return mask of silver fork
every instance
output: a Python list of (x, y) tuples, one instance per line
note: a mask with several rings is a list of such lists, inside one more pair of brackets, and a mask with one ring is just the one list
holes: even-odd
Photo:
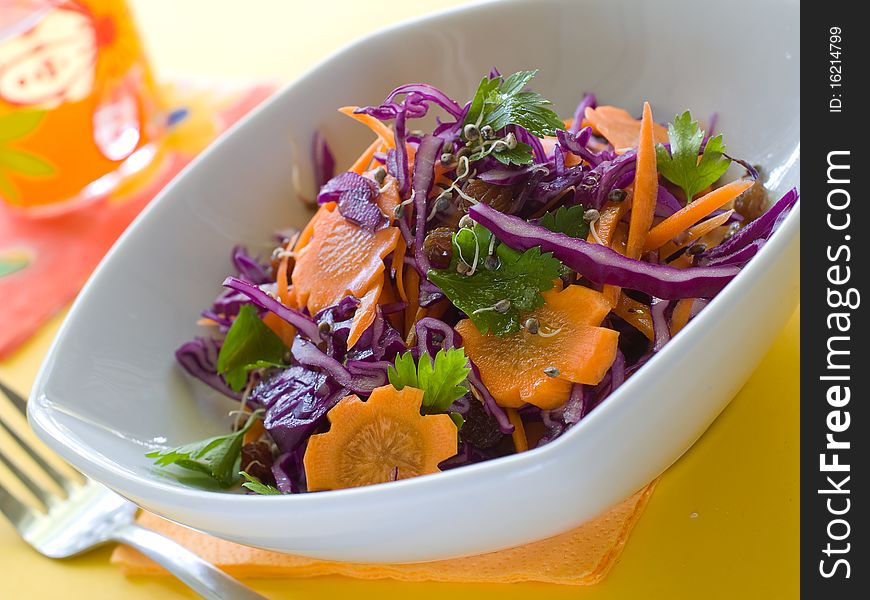
[[(40, 553), (51, 558), (68, 558), (109, 542), (119, 542), (133, 547), (165, 568), (204, 598), (216, 600), (263, 600), (262, 596), (170, 539), (135, 524), (136, 505), (93, 480), (76, 481), (62, 474), (48, 463), (16, 432), (14, 427), (0, 419), (0, 424), (39, 467), (65, 493), (65, 498), (56, 496), (42, 488), (26, 473), (0, 451), (0, 461), (33, 495), (43, 505), (45, 512), (32, 509), (0, 485), (0, 510), (15, 527), (23, 538)], [(0, 382), (0, 389), (23, 415), (26, 410), (26, 400)]]

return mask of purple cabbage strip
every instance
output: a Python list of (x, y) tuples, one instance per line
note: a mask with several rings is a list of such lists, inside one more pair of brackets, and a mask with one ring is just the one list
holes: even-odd
[(363, 390), (354, 389), (353, 378), (348, 370), (342, 363), (326, 354), (313, 343), (297, 336), (291, 349), (292, 357), (303, 366), (316, 368), (328, 374), (330, 378), (343, 387), (358, 393), (364, 393)]
[(176, 359), (182, 368), (193, 377), (203, 382), (222, 394), (237, 400), (241, 399), (241, 395), (230, 388), (222, 376), (217, 373), (217, 361), (222, 341), (207, 337), (197, 337), (185, 343), (176, 350), (175, 355)]
[(420, 83), (403, 85), (396, 88), (390, 93), (386, 100), (387, 103), (394, 102), (397, 96), (403, 94), (417, 94), (420, 99), (434, 103), (459, 120), (465, 115), (462, 107), (443, 92), (432, 85)]
[(587, 148), (587, 144), (591, 136), (591, 127), (586, 127), (576, 133), (572, 133), (564, 130), (557, 130), (557, 138), (559, 142), (559, 147), (575, 155), (580, 157), (594, 167), (597, 166), (606, 160), (606, 156), (594, 153)]
[(499, 163), (488, 170), (478, 173), (478, 178), (485, 182), (497, 185), (512, 185), (528, 179), (531, 174), (536, 171), (543, 171), (546, 175), (550, 172), (545, 164), (536, 164), (525, 166), (518, 168), (510, 168)]
[(427, 307), (444, 298), (443, 292), (431, 282), (424, 278), (421, 279), (418, 302), (421, 307)]
[(325, 138), (320, 131), (316, 131), (312, 138), (312, 160), (316, 190), (320, 190), (334, 175), (335, 171), (335, 160), (333, 155)]
[(622, 352), (617, 349), (616, 356), (611, 367), (612, 379), (612, 391), (614, 391), (624, 383), (626, 377), (625, 358)]
[(233, 248), (232, 255), (232, 262), (238, 273), (240, 278), (256, 285), (268, 283), (275, 280), (267, 274), (267, 267), (261, 264), (248, 254), (244, 246), (238, 245)]
[(280, 318), (294, 326), (301, 334), (311, 340), (320, 341), (320, 335), (317, 324), (309, 317), (297, 310), (288, 307), (256, 286), (233, 277), (229, 277), (224, 280), (223, 285), (228, 288), (239, 292), (250, 298), (254, 304), (275, 314)]
[(371, 362), (363, 360), (352, 360), (347, 362), (347, 368), (353, 379), (353, 388), (360, 391), (356, 393), (370, 394), (376, 388), (386, 385), (388, 382), (387, 370), (393, 363), (389, 361), (379, 361)]
[(317, 199), (320, 204), (337, 200), (338, 211), (349, 221), (370, 231), (374, 231), (386, 225), (387, 220), (376, 203), (378, 192), (377, 184), (372, 180), (352, 172), (344, 172), (328, 181), (321, 189)]
[(793, 188), (787, 192), (762, 215), (741, 229), (730, 238), (719, 245), (703, 253), (696, 258), (697, 263), (703, 265), (717, 258), (732, 254), (755, 241), (769, 236), (780, 217), (784, 217), (799, 200), (797, 189)]
[(582, 122), (585, 117), (585, 112), (586, 108), (597, 108), (597, 100), (595, 95), (591, 93), (586, 93), (583, 97), (575, 110), (572, 125), (570, 129), (570, 133), (575, 134), (581, 129)]
[(513, 130), (517, 140), (528, 145), (532, 148), (532, 154), (536, 163), (548, 163), (548, 157), (541, 143), (540, 139), (521, 126), (513, 125), (508, 127), (509, 130)]
[(276, 482), (276, 486), (282, 493), (301, 493), (307, 490), (307, 484), (303, 461), (305, 451), (307, 448), (307, 440), (292, 452), (283, 452), (278, 456), (274, 462), (271, 471)]
[[(417, 322), (415, 326), (419, 351), (419, 355), (426, 353), (433, 357), (441, 349), (451, 349), (462, 345), (461, 335), (445, 322), (432, 317), (425, 317)], [(434, 334), (440, 335), (442, 339), (439, 343), (434, 340)]]
[(264, 426), (280, 449), (284, 452), (291, 452), (297, 449), (314, 431), (325, 415), (343, 397), (347, 394), (347, 390), (330, 379), (326, 373), (315, 371), (300, 365), (293, 365), (288, 368), (276, 372), (271, 376), (260, 381), (252, 390), (249, 399), (265, 407)]
[(404, 107), (399, 107), (396, 112), (394, 129), (395, 147), (396, 177), (398, 186), (399, 194), (402, 199), (406, 198), (410, 189), (410, 176), (408, 166), (408, 157), (406, 143), (406, 116)]
[(610, 284), (641, 291), (662, 299), (712, 297), (726, 285), (739, 271), (739, 267), (695, 267), (682, 270), (664, 265), (652, 264), (628, 258), (609, 248), (553, 232), (514, 216), (504, 214), (482, 203), (471, 207), (469, 213), (471, 217), (491, 231), (496, 237), (514, 249), (521, 251), (540, 246), (543, 252), (550, 252), (567, 266), (597, 284)]
[(497, 403), (481, 380), (478, 369), (470, 359), (469, 364), (471, 368), (467, 378), (468, 382), (478, 393), (483, 400), (483, 404), (487, 413), (496, 420), (501, 431), (505, 434), (510, 434), (514, 432), (514, 427), (504, 411)]
[(654, 333), (654, 339), (653, 352), (659, 352), (665, 344), (670, 340), (670, 335), (668, 321), (665, 314), (669, 306), (669, 301), (653, 297), (650, 309)]
[(729, 254), (719, 256), (705, 261), (704, 266), (712, 267), (713, 266), (738, 265), (743, 265), (756, 255), (759, 250), (768, 242), (764, 237), (753, 241)]
[(675, 196), (663, 185), (658, 184), (657, 199), (655, 210), (655, 216), (662, 217), (669, 217), (682, 208), (683, 208)]
[(413, 193), (416, 222), (414, 245), (414, 256), (419, 271), (424, 275), (429, 269), (429, 262), (425, 255), (423, 248), (426, 231), (428, 208), (427, 198), (433, 186), (435, 165), (443, 145), (443, 139), (430, 135), (426, 135), (420, 144), (415, 157)]

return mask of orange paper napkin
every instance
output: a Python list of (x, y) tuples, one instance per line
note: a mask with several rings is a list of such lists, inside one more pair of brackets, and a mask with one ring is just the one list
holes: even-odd
[[(140, 524), (175, 540), (237, 578), (294, 578), (330, 575), (339, 575), (363, 579), (393, 579), (405, 581), (476, 582), (504, 583), (537, 582), (577, 585), (591, 585), (599, 582), (616, 562), (634, 525), (640, 517), (655, 486), (653, 482), (634, 495), (593, 520), (565, 533), (537, 542), (505, 550), (464, 558), (412, 564), (367, 564), (326, 561), (257, 549), (214, 538), (144, 512), (137, 518)], [(135, 550), (120, 545), (113, 553), (111, 560), (129, 575), (167, 575), (166, 571)]]

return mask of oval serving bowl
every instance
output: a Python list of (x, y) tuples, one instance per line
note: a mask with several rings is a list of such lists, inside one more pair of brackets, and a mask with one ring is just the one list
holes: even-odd
[(435, 84), (456, 98), (468, 98), (491, 65), (505, 72), (539, 67), (536, 89), (555, 101), (559, 114), (570, 114), (584, 90), (636, 112), (649, 99), (660, 122), (689, 107), (701, 120), (718, 111), (731, 153), (767, 167), (766, 183), (777, 196), (799, 182), (799, 65), (798, 4), (792, 1), (709, 3), (681, 0), (654, 3), (558, 0), (529, 0), (478, 4), (405, 23), (369, 37), (337, 53), (271, 99), (200, 156), (146, 210), (109, 253), (78, 298), (43, 365), (31, 397), (29, 419), (37, 433), (75, 467), (145, 507), (174, 521), (244, 544), (335, 560), (402, 562), (430, 560), (495, 550), (555, 535), (592, 518), (659, 475), (695, 442), (742, 385), (799, 301), (799, 205), (756, 258), (688, 327), (596, 410), (564, 436), (543, 448), (447, 472), (378, 486), (296, 496), (256, 497), (192, 489), (156, 473), (144, 454), (156, 444), (174, 445), (227, 431), (229, 404), (182, 374), (174, 361), (173, 350), (196, 333), (197, 312), (214, 298), (227, 271), (230, 248), (240, 242), (264, 251), (276, 227), (304, 225), (311, 214), (298, 202), (296, 189), (312, 189), (308, 148), (313, 131), (319, 127), (335, 147), (339, 165), (347, 165), (368, 142), (367, 131), (334, 112), (336, 106), (377, 103), (396, 85), (419, 80)]

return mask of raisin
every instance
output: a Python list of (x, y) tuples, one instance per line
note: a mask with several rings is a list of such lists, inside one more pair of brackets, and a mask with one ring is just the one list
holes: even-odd
[(439, 227), (428, 233), (424, 241), (423, 250), (425, 255), (433, 267), (440, 269), (446, 268), (450, 265), (452, 258), (452, 238), (453, 232), (450, 228), (444, 227)]
[(255, 477), (265, 484), (274, 484), (275, 482), (271, 469), (273, 462), (273, 458), (270, 443), (263, 441), (249, 443), (244, 445), (241, 450), (241, 456), (240, 469)]
[(746, 222), (750, 222), (756, 219), (766, 212), (767, 206), (767, 193), (764, 187), (760, 181), (755, 181), (752, 186), (740, 195), (734, 202), (734, 209), (743, 216)]
[(501, 441), (505, 434), (502, 433), (497, 422), (484, 408), (482, 403), (473, 399), (470, 403), (470, 407), (465, 417), (465, 422), (460, 431), (460, 436), (462, 440), (471, 445), (476, 447), (485, 449), (494, 447)]
[[(469, 181), (463, 190), (465, 194), (474, 198), (479, 202), (486, 204), (501, 212), (508, 212), (513, 204), (513, 189), (509, 186), (502, 186), (488, 183), (478, 179), (474, 179)], [(469, 207), (468, 201), (460, 197), (459, 205), (462, 210), (466, 212)]]

